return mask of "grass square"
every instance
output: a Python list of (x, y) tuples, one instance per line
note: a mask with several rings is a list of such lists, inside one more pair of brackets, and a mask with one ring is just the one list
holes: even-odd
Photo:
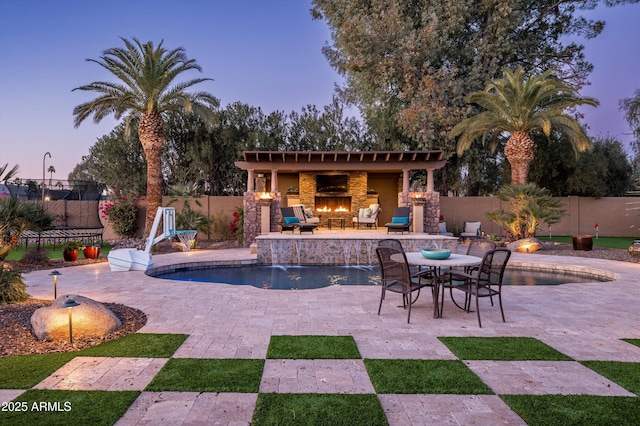
[(352, 336), (327, 336), (301, 335), (293, 336), (283, 335), (281, 336), (272, 336), (269, 345), (267, 352), (267, 359), (362, 359), (356, 344)]
[(526, 337), (438, 337), (438, 339), (450, 349), (459, 359), (466, 360), (522, 361), (529, 360), (568, 361), (573, 359), (565, 355), (542, 342), (534, 338)]
[(62, 353), (44, 354), (4, 357), (0, 357), (0, 389), (27, 389), (36, 385), (61, 367), (75, 357), (77, 353)]
[(165, 364), (145, 390), (150, 391), (185, 391), (208, 392), (225, 392), (258, 393), (265, 363), (264, 359), (209, 359), (171, 358)]
[(622, 340), (633, 345), (640, 347), (640, 339), (634, 339), (626, 338)]
[(170, 358), (178, 348), (186, 339), (189, 335), (181, 334), (155, 334), (133, 333), (114, 340), (108, 341), (96, 346), (82, 350), (77, 353), (78, 356), (111, 357), (154, 358)]
[(581, 395), (502, 395), (500, 396), (529, 426), (609, 426), (613, 425), (620, 426), (637, 426), (640, 422), (640, 398), (634, 397), (620, 397)]
[(259, 395), (251, 424), (266, 426), (271, 425), (285, 426), (289, 425), (304, 426), (326, 425), (367, 426), (388, 425), (385, 413), (376, 395), (372, 394), (294, 394), (264, 393)]
[(14, 408), (18, 407), (25, 410), (2, 412), (0, 416), (0, 423), (8, 425), (26, 425), (30, 426), (43, 425), (111, 425), (116, 423), (133, 403), (140, 393), (136, 391), (78, 391), (56, 390), (29, 390), (14, 399)]
[(582, 364), (623, 387), (633, 393), (640, 396), (640, 363), (609, 361), (581, 361)]
[(378, 394), (494, 394), (489, 387), (460, 360), (409, 360), (365, 359), (364, 362), (371, 381)]

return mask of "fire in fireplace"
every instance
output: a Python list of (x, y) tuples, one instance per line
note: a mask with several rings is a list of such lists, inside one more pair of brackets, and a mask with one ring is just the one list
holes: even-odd
[(315, 207), (317, 212), (322, 213), (327, 213), (331, 212), (336, 213), (347, 213), (351, 211), (351, 196), (339, 196), (337, 197), (315, 197)]

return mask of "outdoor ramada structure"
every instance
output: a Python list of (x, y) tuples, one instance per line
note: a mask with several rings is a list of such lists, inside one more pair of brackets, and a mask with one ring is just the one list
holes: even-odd
[[(365, 208), (372, 204), (380, 204), (382, 210), (378, 222), (382, 225), (391, 221), (395, 207), (412, 207), (412, 238), (437, 233), (440, 210), (439, 203), (439, 193), (434, 192), (433, 172), (446, 164), (441, 150), (423, 151), (369, 151), (365, 152), (297, 151), (286, 152), (272, 151), (247, 151), (243, 153), (243, 160), (235, 163), (237, 167), (248, 172), (247, 190), (243, 197), (245, 247), (257, 241), (258, 261), (264, 263), (272, 263), (276, 251), (290, 251), (290, 240), (283, 249), (277, 241), (286, 241), (280, 237), (281, 207), (302, 204), (307, 208), (311, 208), (320, 219), (320, 226), (326, 226), (329, 218), (344, 218), (348, 228), (361, 208)], [(427, 178), (425, 187), (413, 192), (410, 187), (411, 173), (425, 169)], [(341, 238), (333, 234), (332, 239)], [(300, 259), (300, 254), (296, 254), (296, 259)], [(304, 237), (298, 236), (298, 242)]]

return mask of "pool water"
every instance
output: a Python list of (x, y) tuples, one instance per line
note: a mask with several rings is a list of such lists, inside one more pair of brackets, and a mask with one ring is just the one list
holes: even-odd
[[(313, 289), (341, 285), (381, 285), (380, 272), (378, 266), (341, 266), (325, 265), (291, 266), (284, 267), (280, 266), (251, 265), (249, 266), (227, 266), (200, 268), (187, 268), (151, 275), (156, 278), (185, 281), (220, 283), (239, 285), (251, 285), (258, 288), (283, 290), (300, 289)], [(601, 280), (595, 277), (588, 277), (554, 272), (532, 271), (517, 269), (511, 270), (507, 269), (502, 284), (511, 285), (557, 285), (566, 283), (596, 282)]]

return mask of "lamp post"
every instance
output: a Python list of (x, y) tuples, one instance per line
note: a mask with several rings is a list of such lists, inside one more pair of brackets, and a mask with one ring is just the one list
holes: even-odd
[(43, 161), (42, 176), (43, 176), (42, 183), (42, 193), (41, 210), (40, 227), (38, 239), (38, 251), (41, 247), (41, 236), (43, 225), (44, 206), (45, 194), (45, 161), (48, 155), (50, 159), (52, 157), (51, 156), (50, 152), (46, 152), (43, 157)]
[(53, 276), (54, 290), (54, 300), (57, 299), (57, 276), (62, 275), (58, 270), (53, 270), (49, 275), (49, 276)]
[(62, 304), (61, 308), (68, 308), (69, 322), (69, 338), (70, 344), (73, 344), (72, 331), (72, 308), (81, 305), (72, 299), (68, 299)]

